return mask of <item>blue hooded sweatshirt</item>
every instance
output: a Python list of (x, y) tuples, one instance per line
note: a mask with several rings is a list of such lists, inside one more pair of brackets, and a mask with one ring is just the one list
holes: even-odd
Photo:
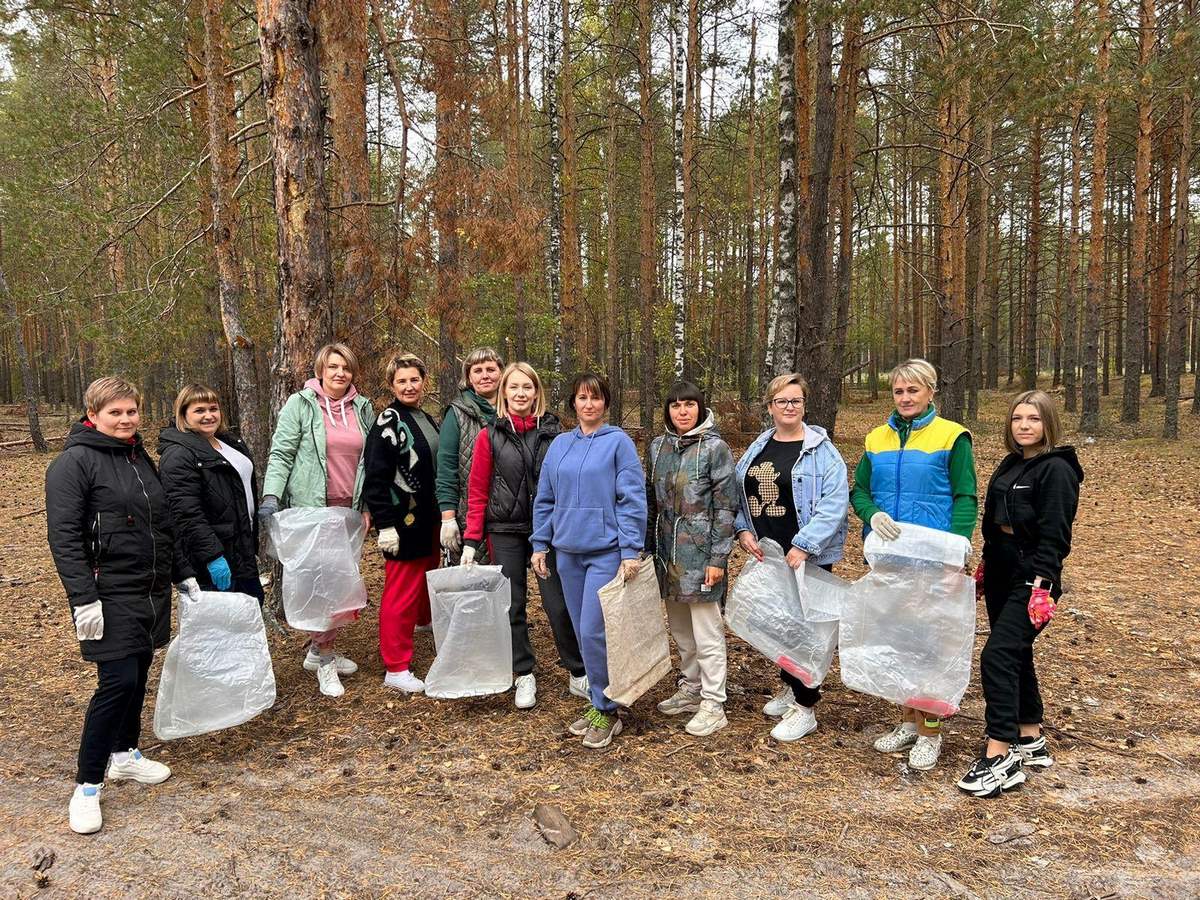
[(605, 425), (590, 435), (584, 435), (579, 428), (560, 435), (551, 443), (542, 466), (534, 503), (532, 545), (536, 551), (547, 551), (550, 547), (570, 553), (589, 554), (620, 550), (622, 559), (636, 559), (644, 546), (647, 512), (644, 472), (634, 444), (626, 433), (615, 426)]

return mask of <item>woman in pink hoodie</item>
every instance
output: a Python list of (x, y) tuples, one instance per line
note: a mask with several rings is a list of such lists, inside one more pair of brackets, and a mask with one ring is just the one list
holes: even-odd
[[(290, 396), (280, 413), (271, 446), (258, 514), (266, 520), (282, 508), (338, 506), (364, 510), (362, 499), (364, 442), (375, 416), (371, 402), (356, 391), (353, 381), (359, 369), (357, 358), (346, 344), (336, 343), (323, 346), (314, 360), (314, 377), (307, 381), (303, 389)], [(334, 698), (345, 692), (339, 677), (357, 672), (357, 664), (333, 650), (337, 629), (313, 635), (303, 667), (316, 673), (321, 692)], [(366, 527), (370, 529), (370, 514), (363, 510)]]

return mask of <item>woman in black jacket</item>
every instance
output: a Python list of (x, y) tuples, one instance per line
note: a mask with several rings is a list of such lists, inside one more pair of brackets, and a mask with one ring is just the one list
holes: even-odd
[(160, 472), (176, 526), (180, 547), (199, 579), (202, 589), (244, 593), (263, 601), (263, 591), (256, 558), (258, 535), (257, 517), (258, 491), (253, 464), (248, 447), (241, 440), (226, 430), (219, 395), (207, 386), (192, 383), (182, 389), (174, 402), (175, 425), (164, 428), (159, 435)]
[(140, 395), (135, 387), (118, 377), (94, 380), (85, 393), (86, 416), (72, 427), (63, 451), (46, 472), (46, 502), (49, 544), (56, 568), (67, 594), (83, 658), (97, 664), (98, 685), (85, 716), (78, 758), (77, 785), (69, 806), (70, 828), (79, 833), (92, 833), (101, 829), (100, 793), (106, 773), (111, 780), (130, 779), (147, 784), (159, 784), (171, 775), (169, 767), (143, 757), (138, 749), (141, 715), (153, 650), (166, 644), (170, 634), (172, 581), (195, 597), (200, 592), (187, 561), (177, 554), (169, 506), (157, 473), (138, 435)]
[(978, 797), (993, 797), (1026, 781), (1024, 767), (1048, 767), (1054, 763), (1041, 732), (1043, 708), (1033, 662), (1033, 641), (1053, 616), (1061, 594), (1062, 565), (1071, 548), (1072, 527), (1084, 474), (1073, 447), (1056, 445), (1061, 429), (1054, 401), (1043, 391), (1031, 390), (1018, 395), (1011, 405), (1004, 440), (1009, 453), (993, 473), (986, 496), (983, 523), (983, 561), (975, 577), (983, 590), (991, 631), (980, 657), (981, 681), (986, 704), (986, 745), (981, 756), (957, 785), (964, 791)]

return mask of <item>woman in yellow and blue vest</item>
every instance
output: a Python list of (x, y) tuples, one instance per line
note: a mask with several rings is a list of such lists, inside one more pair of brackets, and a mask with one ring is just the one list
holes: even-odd
[[(855, 471), (851, 502), (864, 527), (864, 536), (874, 530), (885, 541), (899, 537), (901, 523), (912, 523), (957, 534), (970, 540), (976, 524), (978, 507), (976, 475), (970, 434), (962, 425), (939, 417), (932, 401), (937, 388), (937, 372), (931, 364), (922, 359), (910, 359), (897, 366), (889, 375), (895, 409), (884, 424), (871, 431), (866, 438), (864, 454)], [(936, 765), (941, 747), (941, 720), (915, 709), (904, 707), (901, 723), (873, 743), (876, 750), (890, 754), (910, 747), (909, 766), (918, 770), (930, 770)]]

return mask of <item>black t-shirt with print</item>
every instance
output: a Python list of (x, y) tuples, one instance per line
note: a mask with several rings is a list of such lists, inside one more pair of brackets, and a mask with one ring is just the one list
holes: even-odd
[(777, 542), (786, 552), (799, 529), (791, 480), (792, 470), (803, 449), (803, 441), (780, 442), (772, 438), (755, 458), (746, 473), (744, 484), (752, 523), (759, 539), (769, 538)]

